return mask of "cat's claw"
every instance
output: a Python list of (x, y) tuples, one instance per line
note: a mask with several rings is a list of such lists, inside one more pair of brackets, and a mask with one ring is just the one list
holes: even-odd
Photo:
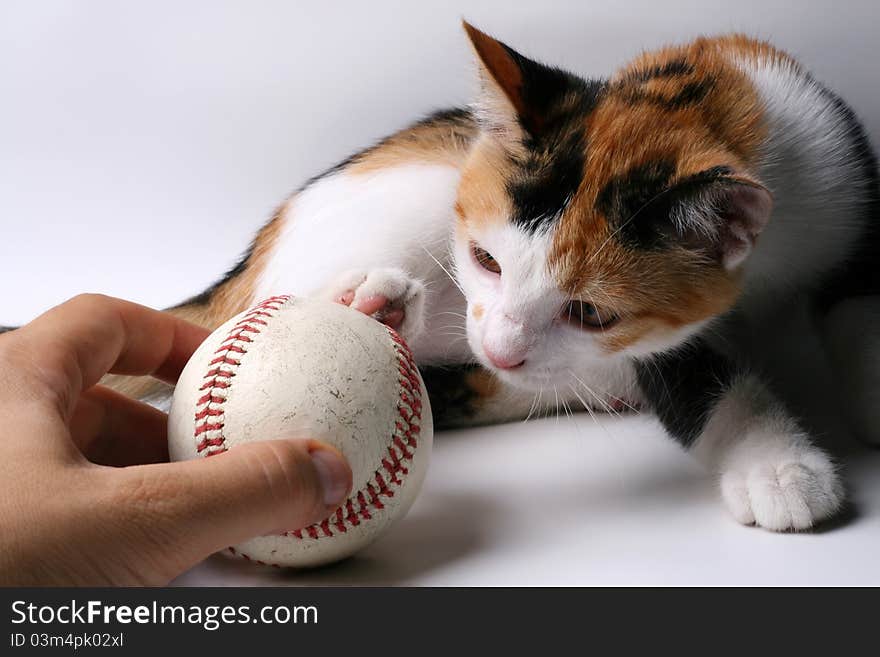
[(424, 307), (425, 285), (402, 270), (394, 268), (383, 268), (362, 272), (348, 272), (341, 276), (331, 290), (330, 296), (334, 301), (351, 307), (378, 320), (399, 332), (409, 343), (424, 330)]
[(728, 508), (737, 521), (747, 525), (755, 525), (774, 531), (807, 530), (838, 512), (844, 498), (844, 491), (838, 475), (831, 460), (820, 450), (814, 449), (807, 452), (753, 465), (746, 469), (735, 469), (724, 472), (721, 478), (721, 493)]

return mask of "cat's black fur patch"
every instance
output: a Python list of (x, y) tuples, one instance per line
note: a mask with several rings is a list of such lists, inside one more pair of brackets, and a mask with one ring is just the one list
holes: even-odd
[(562, 141), (551, 153), (540, 150), (528, 156), (525, 161), (518, 163), (517, 173), (507, 186), (513, 207), (512, 222), (533, 234), (558, 218), (576, 191), (583, 177), (585, 136), (580, 129), (563, 136)]
[(657, 224), (669, 215), (669, 205), (662, 196), (669, 188), (676, 169), (675, 163), (669, 160), (658, 160), (633, 167), (626, 172), (611, 179), (598, 194), (595, 204), (595, 209), (602, 214), (614, 229), (621, 240), (641, 248), (657, 248), (660, 235), (657, 230)]
[[(587, 115), (599, 100), (599, 94), (606, 86), (605, 81), (589, 81), (561, 69), (543, 64), (527, 58), (505, 45), (501, 44), (519, 68), (522, 78), (521, 98), (528, 111), (528, 116), (520, 116), (521, 121), (527, 121), (532, 117), (540, 118), (543, 125), (523, 123), (523, 127), (533, 137), (538, 137), (542, 133), (547, 131), (546, 123), (552, 123), (556, 119), (567, 119), (573, 114)], [(562, 101), (572, 101), (571, 107)]]
[(670, 97), (654, 92), (650, 92), (637, 88), (628, 91), (624, 97), (629, 103), (634, 104), (645, 102), (655, 104), (667, 110), (676, 110), (700, 103), (714, 87), (714, 80), (710, 79), (697, 80), (684, 84), (676, 94)]
[(624, 81), (646, 82), (658, 78), (665, 78), (686, 76), (694, 73), (695, 67), (684, 59), (673, 59), (661, 65), (656, 65), (647, 69), (637, 70), (626, 75)]
[(419, 369), (428, 392), (435, 429), (466, 424), (477, 412), (476, 404), (479, 395), (467, 384), (467, 375), (481, 368), (477, 365), (459, 365), (455, 366), (431, 367), (419, 367)]
[(682, 347), (673, 351), (655, 355), (645, 360), (636, 361), (636, 372), (638, 383), (648, 402), (669, 434), (686, 448), (691, 446), (699, 436), (714, 406), (722, 394), (729, 386), (736, 372), (736, 367), (731, 361), (711, 348), (702, 338), (695, 338)]
[[(715, 83), (710, 79), (690, 82), (684, 85), (676, 95), (671, 98), (664, 98), (656, 95), (656, 102), (662, 103), (664, 107), (671, 109), (678, 109), (701, 102), (712, 89)], [(650, 96), (653, 101), (655, 96)]]
[(647, 249), (659, 249), (675, 242), (678, 237), (671, 223), (671, 216), (676, 205), (688, 202), (689, 197), (697, 193), (708, 184), (721, 183), (734, 171), (727, 166), (717, 166), (672, 183), (675, 172), (675, 163), (670, 160), (657, 160), (630, 169), (626, 173), (612, 178), (598, 194), (595, 205), (596, 210), (602, 214), (613, 228), (621, 241), (636, 248)]
[(507, 187), (513, 206), (512, 222), (530, 233), (536, 232), (557, 219), (577, 190), (583, 178), (587, 141), (585, 130), (585, 119), (595, 108), (608, 84), (603, 80), (586, 80), (557, 69), (543, 65), (523, 57), (505, 46), (521, 70), (523, 79), (522, 98), (527, 116), (520, 116), (519, 121), (525, 133), (523, 143), (527, 155), (513, 160), (515, 172)]

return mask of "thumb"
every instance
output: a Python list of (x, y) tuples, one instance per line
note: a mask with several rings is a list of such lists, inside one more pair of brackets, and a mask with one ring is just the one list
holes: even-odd
[[(346, 499), (352, 484), (352, 473), (342, 454), (334, 448), (315, 440), (275, 440), (243, 444), (215, 456), (188, 461), (131, 467), (123, 469), (134, 479), (135, 499), (126, 503), (129, 526), (139, 526), (147, 536), (162, 536), (162, 545), (155, 545), (164, 553), (171, 547), (180, 570), (191, 566), (214, 552), (256, 536), (301, 528), (323, 520)], [(138, 504), (139, 497), (148, 510)], [(168, 545), (169, 537), (175, 545)]]

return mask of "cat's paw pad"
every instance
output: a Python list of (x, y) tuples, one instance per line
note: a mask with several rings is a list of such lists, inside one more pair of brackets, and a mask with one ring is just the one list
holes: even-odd
[(425, 285), (402, 270), (394, 268), (382, 268), (363, 272), (349, 272), (342, 276), (331, 295), (332, 300), (360, 311), (393, 328), (409, 341), (424, 329), (424, 320)]
[(749, 467), (729, 470), (723, 473), (721, 479), (721, 492), (728, 509), (739, 522), (748, 525), (757, 525), (773, 531), (806, 530), (831, 516), (840, 509), (844, 499), (843, 486), (832, 462), (824, 453), (817, 449), (806, 452), (754, 464)]

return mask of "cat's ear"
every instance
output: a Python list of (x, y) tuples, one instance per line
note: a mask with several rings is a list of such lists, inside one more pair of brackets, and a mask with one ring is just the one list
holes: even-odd
[(755, 180), (747, 177), (731, 175), (719, 177), (712, 181), (701, 185), (697, 193), (688, 194), (681, 198), (674, 219), (679, 232), (690, 246), (695, 246), (713, 254), (727, 270), (733, 270), (743, 263), (750, 254), (760, 234), (768, 223), (773, 207), (773, 197), (769, 190)]
[(539, 138), (544, 122), (544, 111), (557, 93), (562, 91), (568, 81), (568, 75), (558, 70), (528, 59), (501, 42), (463, 21), (463, 26), (475, 51), (481, 88), (475, 107), (477, 118), (482, 128), (503, 139), (518, 140), (527, 135)]

